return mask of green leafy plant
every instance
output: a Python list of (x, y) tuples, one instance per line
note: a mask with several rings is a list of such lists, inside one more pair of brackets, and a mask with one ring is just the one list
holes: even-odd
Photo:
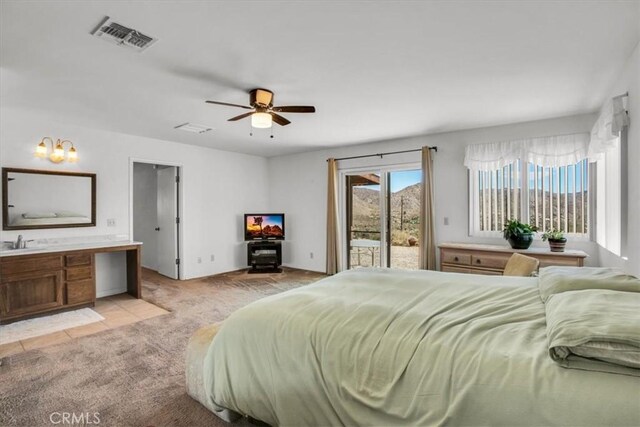
[(545, 241), (549, 240), (554, 241), (560, 241), (564, 239), (565, 239), (564, 233), (561, 231), (555, 229), (551, 229), (551, 230), (545, 232), (542, 236), (542, 240)]
[(533, 226), (529, 224), (523, 223), (516, 219), (511, 219), (506, 222), (504, 226), (503, 233), (504, 239), (508, 240), (510, 238), (516, 238), (516, 239), (520, 236), (527, 234), (532, 234), (537, 231), (537, 227)]

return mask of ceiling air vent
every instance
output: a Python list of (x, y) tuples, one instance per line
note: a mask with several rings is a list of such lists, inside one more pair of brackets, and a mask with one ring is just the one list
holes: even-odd
[(185, 123), (174, 127), (174, 129), (177, 129), (189, 132), (201, 134), (212, 130), (213, 128), (203, 125), (191, 123)]
[(114, 21), (110, 17), (106, 17), (101, 23), (92, 33), (93, 35), (111, 43), (121, 46), (129, 48), (136, 51), (141, 52), (156, 42), (157, 40), (134, 29), (125, 26)]

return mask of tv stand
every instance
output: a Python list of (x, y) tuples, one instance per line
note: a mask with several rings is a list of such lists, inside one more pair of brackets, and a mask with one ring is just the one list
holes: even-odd
[(263, 240), (259, 241), (250, 241), (247, 245), (247, 262), (250, 267), (249, 273), (276, 272), (282, 272), (279, 267), (282, 263), (282, 246), (280, 241), (274, 241)]

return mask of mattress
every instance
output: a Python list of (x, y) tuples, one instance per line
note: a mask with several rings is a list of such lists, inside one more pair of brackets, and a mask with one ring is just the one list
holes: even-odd
[(549, 357), (546, 340), (544, 307), (537, 288), (537, 278), (502, 277), (420, 271), (360, 269), (341, 273), (313, 284), (259, 300), (233, 313), (210, 341), (200, 342), (199, 359), (190, 365), (187, 379), (190, 395), (225, 418), (247, 415), (273, 425), (573, 425), (640, 425), (640, 377), (562, 368)]

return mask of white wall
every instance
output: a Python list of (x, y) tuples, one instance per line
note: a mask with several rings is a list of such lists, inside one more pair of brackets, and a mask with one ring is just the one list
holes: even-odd
[(628, 185), (627, 236), (628, 246), (626, 259), (618, 256), (599, 246), (598, 250), (599, 256), (603, 265), (609, 265), (617, 267), (640, 277), (640, 169), (637, 165), (640, 165), (640, 44), (638, 44), (626, 64), (621, 74), (617, 79), (609, 94), (610, 97), (616, 96), (625, 92), (629, 93), (627, 104), (630, 120), (627, 143), (628, 153), (626, 160), (628, 167)]
[[(425, 145), (438, 146), (438, 151), (434, 156), (434, 168), (436, 231), (436, 242), (481, 242), (499, 244), (507, 244), (501, 239), (481, 239), (468, 237), (468, 184), (467, 171), (463, 164), (465, 146), (469, 144), (541, 136), (590, 131), (596, 115), (587, 114), (560, 118), (415, 137), (271, 158), (269, 160), (269, 207), (271, 211), (286, 212), (287, 240), (283, 249), (283, 263), (289, 266), (318, 271), (325, 271), (326, 177), (326, 159), (330, 157), (341, 157), (420, 148)], [(340, 167), (345, 168), (393, 163), (420, 162), (420, 152), (386, 157), (341, 161)], [(586, 251), (590, 256), (587, 261), (589, 265), (598, 265), (598, 253), (593, 242), (570, 242), (567, 247)], [(445, 217), (449, 217), (449, 225), (445, 226), (443, 222)], [(543, 246), (547, 244), (540, 241), (533, 244)]]
[(142, 265), (153, 270), (157, 270), (158, 266), (157, 237), (157, 231), (156, 231), (158, 215), (157, 202), (157, 171), (153, 164), (139, 163), (134, 163), (133, 168), (133, 240), (144, 243), (144, 249), (142, 253)]
[[(267, 160), (259, 157), (141, 137), (73, 126), (54, 120), (54, 116), (38, 116), (29, 110), (3, 107), (0, 111), (0, 166), (7, 167), (93, 172), (97, 174), (97, 227), (39, 230), (1, 231), (0, 240), (12, 240), (22, 233), (26, 239), (53, 237), (116, 234), (129, 234), (130, 158), (145, 159), (162, 164), (175, 163), (182, 165), (183, 203), (183, 265), (185, 278), (193, 278), (246, 267), (246, 256), (242, 228), (242, 213), (246, 211), (264, 211), (267, 207)], [(76, 164), (56, 164), (33, 156), (37, 144), (43, 136), (61, 137), (73, 141), (78, 150), (79, 160)], [(215, 134), (203, 136), (211, 139), (211, 145), (215, 147)], [(107, 219), (115, 219), (115, 227), (107, 227)], [(202, 257), (202, 263), (197, 263), (197, 257)], [(211, 255), (215, 255), (215, 262), (210, 261)]]

